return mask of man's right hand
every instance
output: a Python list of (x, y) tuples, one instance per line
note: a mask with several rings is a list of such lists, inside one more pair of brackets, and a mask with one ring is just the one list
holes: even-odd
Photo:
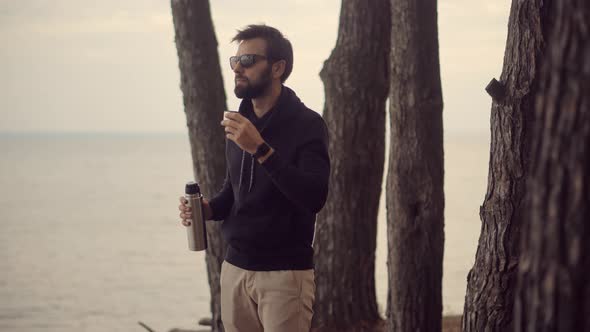
[[(191, 225), (192, 217), (192, 210), (188, 205), (188, 201), (183, 195), (179, 199), (181, 204), (179, 206), (181, 222), (183, 225), (187, 227)], [(202, 204), (204, 215), (205, 220), (210, 220), (212, 217), (212, 212), (211, 208), (207, 199), (203, 199)]]

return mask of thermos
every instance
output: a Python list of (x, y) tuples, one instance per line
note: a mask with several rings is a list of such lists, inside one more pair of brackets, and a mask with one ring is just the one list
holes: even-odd
[(189, 181), (185, 187), (185, 197), (188, 201), (188, 205), (191, 209), (192, 217), (191, 225), (187, 227), (188, 242), (189, 250), (196, 251), (206, 250), (207, 245), (206, 225), (202, 205), (202, 201), (203, 197), (200, 191), (199, 185), (193, 181)]

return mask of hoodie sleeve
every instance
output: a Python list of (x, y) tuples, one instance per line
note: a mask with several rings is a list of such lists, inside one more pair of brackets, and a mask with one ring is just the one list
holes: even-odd
[(211, 219), (216, 221), (223, 220), (228, 216), (234, 203), (234, 199), (233, 192), (229, 171), (227, 171), (226, 175), (222, 189), (218, 192), (216, 196), (211, 199), (209, 203), (213, 214)]
[(307, 138), (303, 144), (297, 148), (297, 154), (295, 163), (290, 163), (281, 156), (280, 151), (275, 150), (261, 165), (268, 173), (273, 182), (284, 195), (298, 206), (307, 210), (313, 213), (318, 213), (323, 207), (327, 199), (330, 169), (330, 162), (328, 152), (328, 133), (327, 128), (322, 118), (318, 116), (314, 118), (313, 122), (306, 130)]

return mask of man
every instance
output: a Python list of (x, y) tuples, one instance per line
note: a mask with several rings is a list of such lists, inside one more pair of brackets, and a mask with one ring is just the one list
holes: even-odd
[[(221, 315), (226, 331), (282, 331), (310, 331), (315, 287), (313, 267), (313, 250), (312, 245), (316, 215), (324, 205), (327, 196), (330, 167), (327, 128), (322, 118), (303, 104), (292, 90), (283, 85), (293, 68), (293, 51), (290, 43), (277, 29), (263, 25), (251, 25), (237, 33), (233, 40), (239, 43), (237, 54), (229, 59), (235, 75), (235, 95), (242, 100), (238, 112), (226, 112), (221, 122), (227, 139), (226, 150), (227, 174), (223, 188), (211, 201), (204, 200), (205, 219), (224, 220), (221, 233), (229, 244), (221, 272)], [(190, 226), (190, 210), (186, 205), (185, 199), (181, 196), (180, 215), (183, 225)]]

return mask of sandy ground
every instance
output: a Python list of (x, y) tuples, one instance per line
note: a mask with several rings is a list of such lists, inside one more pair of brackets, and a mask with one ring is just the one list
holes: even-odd
[[(461, 332), (461, 315), (456, 315), (454, 316), (447, 316), (443, 317), (443, 321), (442, 332)], [(169, 330), (169, 332), (210, 332), (210, 330), (203, 328), (204, 329), (195, 330), (173, 329)], [(385, 332), (385, 324), (379, 329), (374, 332)], [(147, 328), (145, 329), (150, 331)]]

